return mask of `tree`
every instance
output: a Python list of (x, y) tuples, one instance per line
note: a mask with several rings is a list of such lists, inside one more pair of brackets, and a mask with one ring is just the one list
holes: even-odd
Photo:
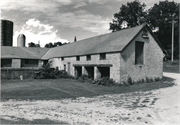
[(32, 42), (30, 42), (29, 44), (28, 42), (28, 47), (36, 47), (36, 44)]
[(146, 17), (145, 6), (146, 6), (143, 2), (142, 4), (137, 0), (136, 0), (132, 2), (127, 2), (127, 5), (123, 5), (120, 7), (120, 11), (119, 12), (114, 14), (114, 18), (112, 23), (110, 23), (110, 30), (114, 31), (112, 32), (117, 31), (122, 29), (125, 27), (122, 25), (127, 24), (128, 29), (129, 27), (133, 27), (141, 24), (145, 22), (145, 15)]
[(62, 46), (62, 43), (60, 42), (55, 42), (54, 45), (54, 47), (58, 46)]
[(54, 47), (52, 43), (51, 42), (47, 44), (44, 46), (47, 48), (53, 48)]
[(60, 42), (55, 42), (54, 44), (50, 42), (51, 43), (46, 44), (45, 47), (47, 48), (51, 48), (59, 46), (60, 46), (64, 45)]
[(36, 47), (40, 47), (40, 45), (39, 44), (35, 44)]
[(30, 42), (29, 44), (28, 42), (28, 47), (40, 47), (40, 45), (38, 44), (36, 44), (32, 42)]
[[(148, 23), (149, 24), (151, 28), (155, 30), (154, 32), (157, 37), (160, 41), (169, 54), (171, 55), (171, 51), (172, 33), (172, 23), (171, 25), (170, 21), (174, 20), (178, 21), (178, 4), (174, 2), (175, 1), (170, 2), (167, 0), (165, 1), (160, 1), (159, 4), (154, 4), (154, 6), (148, 10), (148, 14), (146, 18)], [(179, 45), (178, 38), (179, 30), (178, 26), (179, 27), (178, 23), (175, 23), (174, 28), (174, 42), (175, 46), (174, 53), (175, 58), (177, 58), (179, 53), (178, 50)]]

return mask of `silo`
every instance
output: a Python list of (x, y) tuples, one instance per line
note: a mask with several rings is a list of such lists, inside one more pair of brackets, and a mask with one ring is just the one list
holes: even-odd
[(20, 47), (25, 47), (25, 42), (26, 38), (24, 34), (20, 34), (17, 39), (17, 46)]
[(13, 38), (13, 22), (8, 20), (1, 20), (1, 46), (12, 46)]

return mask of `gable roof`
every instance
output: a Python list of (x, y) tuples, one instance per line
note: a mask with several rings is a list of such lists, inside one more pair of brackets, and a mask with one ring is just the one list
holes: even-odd
[(84, 55), (102, 53), (115, 52), (122, 51), (130, 41), (132, 41), (137, 34), (143, 29), (143, 27), (147, 26), (147, 24), (144, 24), (139, 26), (127, 29), (122, 30), (115, 32), (102, 35), (86, 39), (75, 42), (65, 45), (53, 48), (52, 48), (41, 58), (43, 59), (47, 59), (55, 57), (64, 57), (73, 56)]
[(119, 52), (123, 51), (128, 45), (143, 29), (145, 26), (149, 30), (151, 34), (155, 39), (155, 40), (164, 52), (164, 48), (147, 25), (148, 24), (144, 24), (139, 26), (127, 29), (122, 30), (115, 32), (102, 35), (82, 40), (61, 46), (49, 49), (49, 48), (28, 47), (15, 47), (5, 46), (1, 46), (1, 58), (11, 58), (30, 59), (48, 59), (56, 57), (63, 57), (76, 56), (92, 54)]
[(21, 59), (41, 59), (49, 49), (50, 48), (46, 48), (32, 47), (17, 47), (5, 46), (1, 46), (1, 58), (12, 58), (16, 59), (14, 58)]

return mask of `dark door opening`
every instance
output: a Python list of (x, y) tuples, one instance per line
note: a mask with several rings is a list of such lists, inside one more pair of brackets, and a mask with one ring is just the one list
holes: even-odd
[(135, 47), (135, 64), (142, 64), (143, 66), (144, 61), (144, 57), (143, 59), (144, 53), (144, 42), (136, 42)]
[(110, 77), (110, 67), (98, 67), (99, 71), (101, 74), (101, 78), (104, 77)]
[(80, 66), (76, 66), (75, 69), (75, 75), (76, 77), (80, 77), (82, 74), (82, 67)]
[(94, 67), (85, 67), (88, 74), (88, 78), (90, 78), (94, 79)]

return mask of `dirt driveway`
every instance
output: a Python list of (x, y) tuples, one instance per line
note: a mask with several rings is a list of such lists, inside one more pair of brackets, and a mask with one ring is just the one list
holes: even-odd
[(137, 92), (122, 94), (112, 94), (100, 96), (89, 98), (81, 97), (74, 100), (70, 99), (57, 100), (39, 101), (17, 101), (11, 100), (1, 103), (1, 118), (9, 120), (17, 120), (23, 118), (28, 120), (39, 119), (44, 119), (46, 118), (51, 120), (65, 122), (73, 125), (77, 124), (78, 125), (123, 125), (168, 125), (180, 125), (179, 119), (180, 113), (180, 106), (179, 99), (180, 97), (178, 92), (180, 91), (180, 74), (170, 73), (164, 73), (164, 76), (167, 76), (176, 79), (176, 85), (172, 87), (165, 88), (151, 91), (141, 92), (142, 91)]

